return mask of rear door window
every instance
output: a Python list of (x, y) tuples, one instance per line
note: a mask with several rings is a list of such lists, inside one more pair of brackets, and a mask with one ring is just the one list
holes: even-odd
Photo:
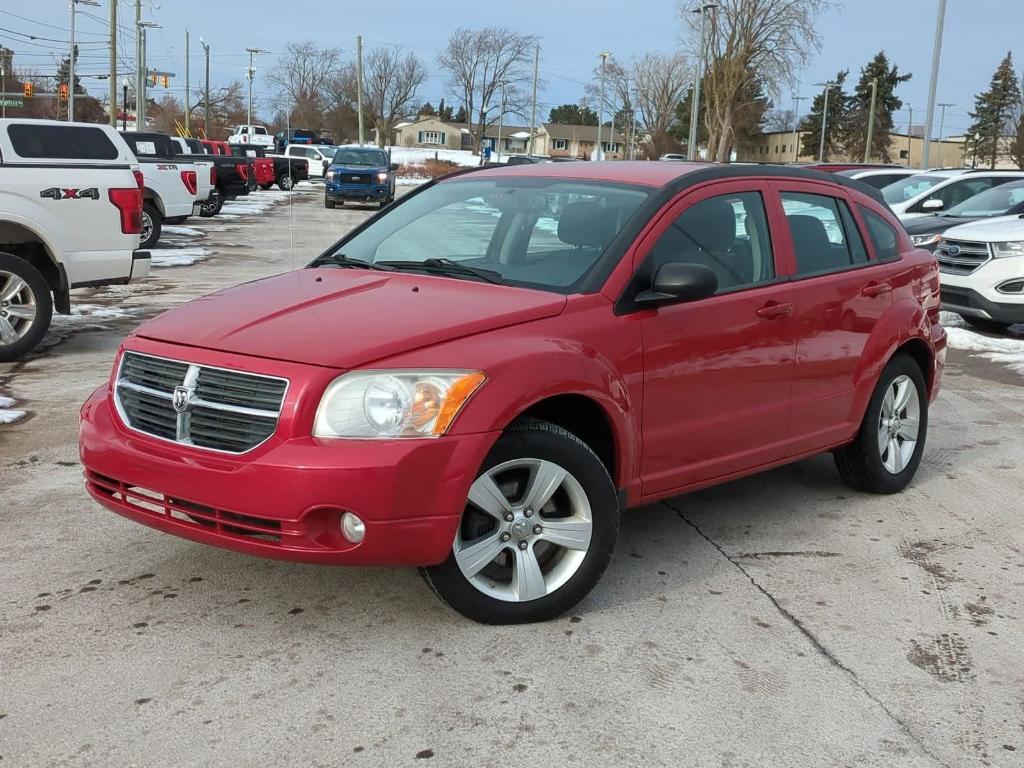
[(41, 159), (113, 160), (119, 157), (118, 150), (104, 130), (98, 127), (27, 124), (10, 124), (7, 130), (14, 151), (22, 158)]
[(792, 238), (797, 274), (801, 276), (840, 270), (868, 260), (866, 249), (844, 201), (829, 196), (791, 192), (782, 192), (781, 197), (785, 214)]
[(884, 219), (862, 205), (857, 207), (867, 226), (867, 234), (872, 243), (877, 260), (893, 260), (899, 258), (898, 237), (896, 230)]

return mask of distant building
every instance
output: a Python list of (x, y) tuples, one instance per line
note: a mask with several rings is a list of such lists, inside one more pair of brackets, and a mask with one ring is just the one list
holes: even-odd
[[(766, 132), (753, 137), (736, 150), (736, 162), (784, 163), (813, 162), (818, 160), (817, 152), (803, 155), (801, 143), (807, 132), (802, 131)], [(962, 167), (971, 163), (969, 148), (965, 144), (964, 137), (947, 137), (941, 143), (936, 139), (931, 141), (929, 166), (934, 167)], [(913, 134), (890, 132), (889, 154), (892, 162), (912, 168), (921, 166), (923, 158), (923, 140), (914, 126)], [(864, 157), (831, 156), (825, 159), (836, 162), (860, 162)], [(881, 162), (881, 158), (873, 158), (872, 162)]]

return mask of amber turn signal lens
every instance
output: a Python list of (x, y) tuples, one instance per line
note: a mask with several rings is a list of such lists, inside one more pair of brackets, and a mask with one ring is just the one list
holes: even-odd
[(433, 435), (442, 435), (446, 433), (463, 406), (477, 389), (482, 385), (487, 377), (481, 372), (473, 372), (462, 377), (452, 384), (448, 391), (434, 425)]

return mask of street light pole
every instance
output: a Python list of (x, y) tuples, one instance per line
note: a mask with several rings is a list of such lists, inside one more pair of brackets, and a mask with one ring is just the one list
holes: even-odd
[(501, 81), (501, 99), (499, 115), (497, 138), (496, 148), (497, 152), (497, 163), (501, 163), (501, 146), (503, 126), (503, 118), (506, 107), (506, 86), (505, 81)]
[(256, 54), (266, 52), (262, 49), (258, 48), (248, 48), (246, 49), (250, 56), (250, 63), (247, 73), (247, 77), (249, 81), (248, 94), (247, 125), (252, 126), (252, 120), (253, 84), (255, 71), (254, 68), (254, 58)]
[(865, 164), (870, 162), (875, 120), (875, 114), (877, 95), (877, 78), (872, 78), (871, 85), (871, 91), (870, 110), (868, 122), (864, 159)]
[(939, 143), (939, 159), (938, 164), (940, 168), (944, 167), (942, 158), (944, 146), (944, 120), (946, 108), (956, 106), (955, 104), (949, 103), (940, 103), (936, 105), (940, 107), (940, 125), (938, 141)]
[(798, 95), (793, 95), (794, 109), (794, 129), (795, 133), (794, 152), (794, 162), (798, 162), (800, 153), (800, 143), (801, 139), (799, 125), (800, 125), (799, 112), (799, 103), (808, 98)]
[(200, 37), (200, 43), (204, 50), (205, 60), (205, 78), (204, 101), (204, 126), (203, 130), (205, 138), (209, 137), (210, 96), (209, 83), (209, 70), (210, 46), (206, 44), (204, 38)]
[(829, 95), (830, 89), (839, 84), (830, 80), (829, 82), (814, 84), (817, 86), (821, 86), (825, 88), (824, 95), (823, 109), (819, 150), (819, 162), (824, 162), (825, 140), (827, 129), (827, 119)]
[(122, 78), (122, 90), (123, 94), (122, 103), (123, 116), (122, 123), (122, 130), (127, 131), (128, 96), (129, 81), (127, 77)]
[(946, 9), (946, 0), (939, 0), (930, 77), (923, 141), (923, 153), (922, 168), (929, 168), (931, 135), (931, 131), (934, 115), (939, 67), (941, 55), (941, 49)]
[(704, 70), (704, 58), (706, 43), (706, 12), (714, 10), (719, 6), (715, 3), (705, 3), (699, 7), (690, 11), (701, 15), (698, 61), (692, 93), (691, 108), (687, 153), (688, 160), (693, 161), (697, 159), (697, 152), (699, 109), (701, 86)]
[(136, 130), (145, 130), (145, 125), (148, 75), (147, 56), (147, 30), (160, 27), (157, 23), (146, 21), (138, 21), (138, 28), (140, 55), (139, 63), (141, 87), (136, 93)]
[(595, 160), (599, 161), (603, 158), (602, 131), (603, 115), (605, 96), (606, 66), (607, 59), (611, 56), (610, 52), (605, 51), (598, 54), (601, 61), (600, 90), (600, 100), (598, 112), (597, 141)]
[(186, 135), (191, 136), (190, 125), (190, 115), (191, 111), (190, 102), (190, 73), (189, 69), (190, 61), (190, 39), (187, 27), (185, 33), (185, 87), (184, 110), (184, 127)]

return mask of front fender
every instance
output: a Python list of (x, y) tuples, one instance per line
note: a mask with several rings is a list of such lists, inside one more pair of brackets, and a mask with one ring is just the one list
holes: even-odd
[[(881, 373), (897, 350), (911, 340), (919, 339), (934, 353), (932, 326), (925, 309), (921, 304), (910, 299), (901, 299), (894, 302), (878, 320), (861, 356), (854, 378), (854, 396), (851, 403), (850, 422), (858, 424), (863, 420), (863, 416)], [(933, 374), (929, 373), (925, 377), (930, 380)]]

